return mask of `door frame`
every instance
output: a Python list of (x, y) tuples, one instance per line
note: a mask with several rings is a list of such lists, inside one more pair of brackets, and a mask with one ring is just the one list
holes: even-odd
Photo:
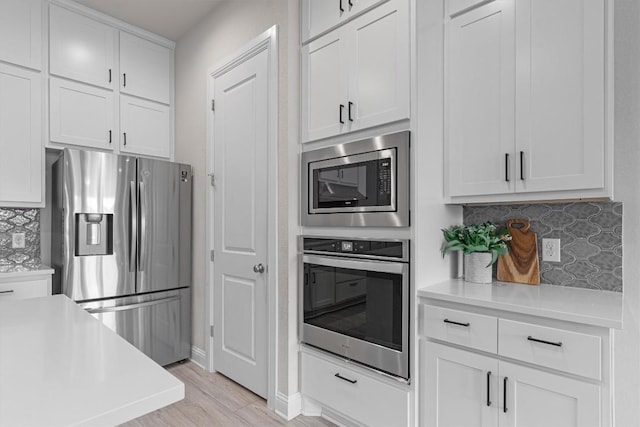
[[(277, 349), (278, 334), (277, 329), (278, 230), (278, 67), (277, 26), (276, 24), (220, 62), (218, 66), (211, 68), (207, 74), (207, 97), (206, 102), (207, 122), (207, 141), (206, 148), (207, 174), (213, 174), (214, 136), (215, 119), (212, 110), (212, 101), (214, 97), (214, 79), (258, 54), (266, 50), (268, 54), (268, 120), (267, 149), (268, 191), (267, 222), (268, 226), (267, 237), (267, 269), (266, 274), (267, 314), (267, 406), (273, 410), (276, 401)], [(210, 254), (214, 247), (214, 228), (212, 218), (214, 207), (213, 186), (207, 181), (206, 204), (206, 257), (208, 266), (206, 268), (204, 333), (205, 337), (207, 369), (211, 372), (215, 372), (215, 362), (213, 352), (214, 338), (211, 333), (214, 322), (214, 302), (213, 281), (215, 270), (215, 263), (210, 260)], [(207, 175), (206, 180), (212, 179)]]

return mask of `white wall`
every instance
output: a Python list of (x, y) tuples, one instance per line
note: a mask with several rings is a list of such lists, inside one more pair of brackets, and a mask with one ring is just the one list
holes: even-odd
[[(281, 165), (278, 180), (280, 217), (278, 222), (280, 239), (279, 286), (279, 306), (287, 307), (288, 253), (287, 236), (289, 224), (288, 217), (288, 124), (287, 96), (288, 86), (287, 24), (288, 2), (280, 0), (246, 0), (240, 1), (228, 0), (223, 2), (187, 33), (177, 41), (175, 54), (176, 72), (175, 91), (176, 95), (175, 116), (176, 127), (175, 160), (193, 165), (194, 172), (193, 219), (193, 345), (206, 350), (205, 323), (205, 269), (208, 265), (205, 236), (205, 221), (207, 181), (206, 158), (206, 136), (208, 107), (207, 96), (207, 74), (224, 60), (234, 55), (239, 49), (274, 25), (278, 25), (279, 77), (279, 161)], [(284, 355), (278, 359), (278, 371), (285, 377), (279, 377), (278, 385), (283, 383), (286, 393), (287, 357), (287, 327), (285, 322), (279, 334), (279, 349), (284, 349)], [(287, 314), (286, 307), (281, 316)]]
[(617, 427), (630, 427), (640, 425), (640, 282), (640, 215), (640, 101), (640, 3), (636, 0), (615, 0), (615, 9), (615, 177), (614, 188), (615, 200), (623, 202), (623, 225), (624, 325), (623, 330), (616, 332), (615, 337), (614, 373), (615, 413)]

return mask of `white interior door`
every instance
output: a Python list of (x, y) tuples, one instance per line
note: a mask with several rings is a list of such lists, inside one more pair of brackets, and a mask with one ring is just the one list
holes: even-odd
[(268, 82), (269, 51), (265, 50), (227, 69), (213, 80), (215, 107), (213, 126), (213, 169), (215, 173), (215, 185), (213, 189), (213, 244), (215, 256), (213, 271), (213, 289), (214, 331), (213, 345), (214, 369), (263, 397), (267, 397), (267, 294), (268, 196), (268, 137), (269, 133)]

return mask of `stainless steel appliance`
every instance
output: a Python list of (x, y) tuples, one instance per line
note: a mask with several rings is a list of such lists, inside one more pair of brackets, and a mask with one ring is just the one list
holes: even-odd
[(191, 202), (192, 190), (190, 166), (170, 162), (73, 149), (65, 149), (53, 166), (52, 195), (52, 262), (55, 269), (54, 291), (64, 293), (158, 363), (164, 365), (190, 357), (191, 345)]
[(405, 227), (410, 225), (409, 194), (409, 155), (410, 131), (396, 133), (302, 153), (302, 224), (308, 226), (384, 226)]
[(375, 240), (316, 237), (302, 237), (303, 248), (301, 276), (300, 327), (301, 341), (308, 344), (405, 379), (409, 379), (409, 242), (405, 240)]

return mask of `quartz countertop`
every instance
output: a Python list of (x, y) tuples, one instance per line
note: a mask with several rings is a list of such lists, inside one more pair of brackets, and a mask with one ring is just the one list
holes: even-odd
[(549, 285), (529, 285), (501, 282), (495, 282), (491, 284), (480, 284), (465, 282), (461, 279), (453, 279), (439, 283), (419, 288), (417, 293), (419, 297), (472, 305), (493, 309), (508, 311), (616, 329), (622, 329), (623, 297), (622, 293)]
[(180, 400), (184, 397), (184, 384), (62, 294), (47, 297), (0, 302), (0, 426), (98, 426), (117, 425)]
[(32, 266), (26, 267), (22, 265), (13, 265), (9, 266), (0, 266), (0, 278), (23, 277), (39, 275), (54, 274), (54, 270), (50, 267), (45, 265)]

